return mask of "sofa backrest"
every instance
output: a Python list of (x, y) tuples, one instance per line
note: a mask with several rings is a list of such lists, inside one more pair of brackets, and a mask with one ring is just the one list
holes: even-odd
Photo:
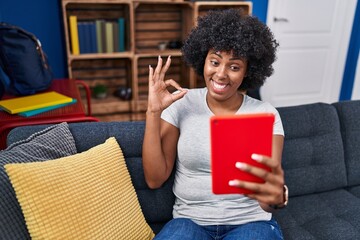
[[(174, 201), (174, 196), (172, 191), (173, 179), (173, 174), (170, 178), (161, 188), (154, 190), (148, 188), (144, 177), (142, 165), (142, 145), (145, 123), (143, 122), (91, 122), (87, 123), (75, 123), (69, 124), (70, 130), (74, 137), (78, 152), (83, 152), (99, 144), (104, 143), (107, 138), (114, 136), (122, 149), (132, 181), (134, 186), (144, 215), (151, 228), (157, 233), (168, 220), (172, 219), (172, 212)], [(44, 126), (33, 126), (29, 127), (24, 127), (20, 129), (13, 129), (9, 134), (7, 139), (8, 143), (14, 142), (28, 137), (33, 133), (44, 128)]]
[(338, 102), (333, 104), (337, 110), (340, 122), (341, 133), (343, 138), (345, 159), (346, 164), (348, 185), (351, 186), (360, 185), (360, 100), (356, 101), (348, 101)]
[(336, 110), (332, 105), (323, 103), (316, 103), (304, 105), (278, 108), (283, 123), (285, 134), (285, 140), (282, 160), (282, 164), (285, 172), (285, 181), (289, 188), (289, 192), (290, 196), (294, 196), (330, 190), (343, 187), (347, 184), (343, 145), (340, 132), (340, 125)]

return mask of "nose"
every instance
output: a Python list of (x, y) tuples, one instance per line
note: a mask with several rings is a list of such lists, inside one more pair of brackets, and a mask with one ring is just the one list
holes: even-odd
[(226, 66), (222, 65), (221, 65), (217, 68), (216, 75), (218, 79), (223, 79), (227, 77), (227, 71)]

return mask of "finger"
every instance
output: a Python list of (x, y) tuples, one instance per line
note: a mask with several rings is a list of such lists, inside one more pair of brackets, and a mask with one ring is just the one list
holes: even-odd
[(153, 74), (154, 70), (151, 66), (150, 64), (149, 66), (149, 84), (152, 83), (154, 83)]
[(159, 80), (159, 76), (161, 71), (162, 65), (162, 60), (161, 56), (158, 56), (158, 62), (156, 67), (154, 73), (153, 77), (154, 81)]
[(251, 174), (260, 178), (266, 181), (271, 181), (273, 178), (272, 173), (264, 169), (253, 166), (249, 164), (247, 164), (240, 162), (236, 162), (235, 167), (238, 168), (238, 169)]
[(164, 82), (167, 87), (171, 86), (177, 89), (177, 90), (181, 91), (183, 90), (181, 86), (174, 80), (173, 79), (169, 79), (165, 81)]
[(229, 186), (237, 187), (249, 190), (253, 193), (249, 193), (245, 195), (249, 197), (263, 202), (267, 202), (271, 204), (273, 203), (277, 203), (279, 202), (279, 198), (281, 198), (281, 188), (280, 188), (276, 186), (271, 186), (263, 184), (256, 183), (244, 181), (241, 181), (236, 179), (234, 180), (229, 181)]
[[(228, 184), (231, 186), (235, 187), (242, 188), (249, 190), (257, 194), (262, 193), (263, 195), (263, 184), (256, 183), (245, 181), (243, 181), (236, 179), (232, 180), (230, 180)], [(266, 188), (265, 189), (266, 191)]]
[(272, 169), (277, 168), (279, 165), (280, 164), (276, 161), (275, 161), (271, 158), (267, 156), (254, 153), (254, 154), (251, 155), (251, 158), (257, 162), (261, 163), (271, 168)]
[(182, 98), (188, 91), (186, 90), (182, 90), (178, 92), (179, 93), (173, 94), (171, 95), (173, 102), (174, 102)]
[(167, 87), (171, 86), (177, 89), (177, 91), (173, 92), (171, 95), (172, 101), (174, 102), (182, 98), (188, 91), (187, 89), (183, 89), (177, 82), (172, 79), (169, 79), (165, 81), (164, 82), (166, 86)]
[(164, 66), (162, 67), (161, 72), (159, 76), (159, 79), (163, 80), (165, 76), (165, 74), (169, 68), (171, 63), (171, 56), (168, 56), (167, 60)]

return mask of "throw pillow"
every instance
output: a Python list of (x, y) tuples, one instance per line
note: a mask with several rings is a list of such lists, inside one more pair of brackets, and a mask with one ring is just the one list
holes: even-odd
[(121, 150), (115, 138), (111, 137), (106, 142), (81, 153), (51, 161), (21, 164), (9, 164), (5, 166), (23, 211), (31, 237), (35, 239), (152, 239), (154, 235), (143, 215)]
[(49, 160), (50, 159), (54, 159), (75, 154), (77, 152), (74, 140), (67, 123), (63, 123), (59, 124), (53, 125), (39, 132), (35, 133), (26, 139), (12, 144), (7, 149), (0, 151), (0, 239), (31, 239), (25, 224), (25, 220), (13, 189), (4, 168), (4, 165), (10, 163), (20, 163)]

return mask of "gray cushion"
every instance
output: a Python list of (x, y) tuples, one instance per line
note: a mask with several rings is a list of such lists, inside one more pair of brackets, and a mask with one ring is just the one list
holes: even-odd
[(336, 110), (332, 105), (320, 103), (306, 105), (278, 108), (280, 114), (283, 122), (285, 134), (285, 139), (282, 162), (285, 173), (285, 180), (289, 188), (289, 195), (294, 196), (319, 192), (326, 191), (343, 187), (347, 185), (343, 146), (340, 131), (339, 121)]
[(4, 165), (10, 163), (19, 163), (49, 160), (71, 155), (76, 153), (75, 143), (67, 123), (61, 123), (47, 128), (28, 137), (27, 139), (16, 142), (12, 144), (6, 149), (0, 152), (0, 239), (30, 239), (30, 236), (27, 230), (22, 212), (20, 206), (17, 201), (16, 196), (9, 179), (4, 169)]
[(359, 185), (360, 183), (360, 100), (356, 101), (345, 101), (332, 104), (336, 107), (339, 116), (341, 129), (341, 133), (343, 138), (345, 155), (346, 167), (348, 175), (348, 183), (350, 186)]
[(288, 207), (275, 213), (275, 217), (281, 227), (285, 240), (316, 240), (320, 239), (333, 240), (347, 240), (360, 239), (360, 223), (359, 219), (360, 211), (360, 198), (343, 189), (340, 189), (327, 192), (294, 197), (290, 199)]

